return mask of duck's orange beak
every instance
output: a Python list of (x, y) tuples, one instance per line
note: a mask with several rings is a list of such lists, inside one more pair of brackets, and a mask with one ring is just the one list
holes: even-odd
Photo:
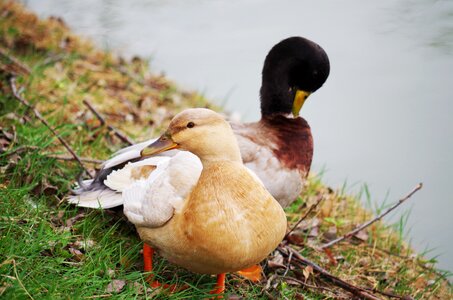
[(179, 147), (180, 146), (171, 139), (171, 135), (167, 132), (166, 132), (157, 140), (151, 144), (141, 151), (141, 157), (146, 157), (158, 154), (168, 150), (175, 149)]

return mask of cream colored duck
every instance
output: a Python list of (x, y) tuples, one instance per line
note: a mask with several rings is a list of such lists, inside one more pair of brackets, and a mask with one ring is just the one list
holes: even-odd
[[(294, 201), (300, 193), (311, 166), (313, 151), (313, 141), (309, 124), (298, 114), (308, 96), (322, 86), (329, 74), (330, 69), (327, 55), (319, 45), (302, 37), (292, 37), (282, 41), (274, 46), (266, 57), (262, 73), (262, 86), (260, 92), (262, 117), (260, 121), (246, 124), (232, 123), (231, 125), (238, 142), (243, 161), (246, 167), (254, 171), (277, 201), (284, 207)], [(178, 151), (173, 151), (161, 156), (143, 160), (140, 155), (141, 151), (156, 140), (152, 139), (120, 150), (110, 160), (106, 161), (93, 181), (87, 181), (75, 192), (80, 195), (72, 199), (73, 202), (78, 202), (80, 206), (107, 208), (123, 204), (122, 192), (135, 182), (152, 174), (155, 168), (165, 173), (170, 163), (169, 157), (173, 157)], [(178, 156), (177, 160), (183, 169), (184, 164), (195, 165), (198, 158), (188, 155)], [(200, 170), (194, 169), (192, 176), (195, 183)]]
[[(229, 125), (222, 116), (210, 110), (199, 108), (185, 110), (174, 117), (166, 133), (153, 143), (141, 151), (142, 156), (156, 155), (161, 152), (176, 148), (184, 150), (169, 158), (162, 158), (156, 165), (155, 172), (125, 189), (123, 195), (124, 212), (127, 217), (136, 227), (141, 238), (144, 242), (145, 266), (149, 272), (152, 268), (151, 259), (153, 248), (170, 261), (193, 272), (207, 274), (218, 274), (218, 282), (214, 293), (221, 293), (224, 288), (224, 273), (237, 271), (258, 263), (266, 257), (283, 239), (286, 229), (286, 216), (281, 206), (264, 187), (261, 181), (243, 165), (237, 141)], [(199, 160), (193, 158), (195, 154)]]

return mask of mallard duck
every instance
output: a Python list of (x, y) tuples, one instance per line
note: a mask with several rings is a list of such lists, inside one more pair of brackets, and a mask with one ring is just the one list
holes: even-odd
[[(298, 115), (308, 96), (321, 87), (329, 75), (330, 67), (327, 54), (318, 44), (301, 37), (291, 37), (280, 42), (272, 48), (265, 59), (262, 75), (262, 84), (260, 92), (262, 119), (254, 123), (230, 123), (238, 142), (244, 165), (254, 171), (277, 201), (284, 207), (293, 202), (301, 192), (312, 162), (313, 150), (313, 141), (310, 128), (306, 120)], [(159, 168), (164, 169), (170, 156), (175, 156), (176, 150), (167, 153), (163, 156), (143, 160), (139, 153), (156, 139), (152, 139), (120, 150), (109, 160), (105, 162), (93, 181), (87, 181), (76, 190), (77, 198), (72, 198), (72, 202), (78, 202), (80, 206), (107, 208), (123, 204), (122, 191), (137, 180), (150, 175), (160, 161), (164, 164)], [(192, 177), (197, 178), (197, 172)]]
[[(220, 114), (207, 109), (198, 108), (186, 110), (176, 115), (172, 120), (167, 131), (152, 144), (141, 150), (141, 156), (147, 157), (165, 151), (177, 148), (182, 150), (171, 158), (167, 157), (160, 160), (152, 174), (123, 190), (124, 213), (135, 226), (144, 244), (145, 265), (147, 272), (152, 270), (151, 256), (154, 250), (170, 261), (193, 272), (207, 274), (218, 274), (217, 285), (213, 293), (221, 293), (224, 288), (225, 273), (237, 271), (258, 263), (277, 247), (285, 235), (287, 223), (285, 214), (282, 208), (253, 173), (243, 165), (237, 141), (229, 125)], [(193, 159), (194, 155), (200, 159)]]

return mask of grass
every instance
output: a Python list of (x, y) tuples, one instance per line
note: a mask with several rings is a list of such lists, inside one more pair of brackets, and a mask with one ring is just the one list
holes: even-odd
[[(55, 155), (68, 156), (67, 152), (40, 122), (12, 96), (8, 77), (16, 73), (18, 86), (23, 88), (22, 95), (35, 106), (81, 157), (104, 159), (124, 145), (82, 104), (83, 99), (91, 102), (110, 124), (118, 128), (137, 141), (150, 137), (164, 129), (174, 114), (186, 107), (201, 106), (215, 108), (199, 93), (182, 91), (166, 77), (151, 75), (147, 62), (137, 58), (128, 61), (97, 49), (89, 42), (76, 36), (58, 19), (40, 20), (15, 2), (0, 1), (0, 45), (9, 55), (0, 55), (0, 297), (7, 299), (88, 299), (106, 297), (117, 299), (199, 299), (207, 296), (215, 281), (211, 276), (192, 274), (174, 266), (162, 259), (157, 260), (157, 274), (166, 282), (188, 285), (187, 289), (170, 295), (159, 289), (153, 290), (146, 284), (140, 252), (141, 244), (133, 228), (119, 211), (111, 210), (104, 211), (81, 209), (67, 205), (63, 200), (81, 169), (75, 162), (56, 159)], [(335, 190), (325, 186), (319, 176), (311, 176), (303, 193), (287, 211), (289, 223), (294, 223), (322, 195), (324, 200), (294, 232), (298, 238), (290, 241), (303, 255), (339, 277), (353, 284), (420, 299), (448, 299), (452, 297), (452, 290), (446, 278), (452, 274), (435, 269), (435, 258), (425, 259), (429, 252), (417, 254), (405, 243), (407, 215), (403, 215), (395, 224), (376, 223), (367, 229), (364, 237), (337, 244), (331, 250), (334, 261), (325, 253), (315, 249), (328, 238), (345, 233), (385, 208), (386, 203), (376, 207), (366, 186), (356, 196), (347, 194), (347, 185)], [(281, 277), (286, 270), (271, 265), (280, 259), (287, 266), (287, 258), (280, 258), (276, 251), (263, 263), (267, 280), (255, 285), (231, 273), (227, 278), (227, 297), (250, 299), (300, 299), (351, 298), (349, 294), (306, 269), (289, 268), (286, 277)], [(29, 73), (10, 61), (11, 56), (30, 67)], [(96, 165), (86, 164), (92, 170)]]

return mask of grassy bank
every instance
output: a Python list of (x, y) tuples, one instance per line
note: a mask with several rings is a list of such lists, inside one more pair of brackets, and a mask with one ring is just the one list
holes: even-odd
[[(152, 75), (147, 62), (137, 58), (127, 61), (113, 54), (99, 50), (88, 41), (74, 35), (59, 18), (41, 20), (17, 4), (0, 0), (0, 287), (0, 298), (21, 299), (134, 298), (184, 299), (204, 297), (215, 282), (214, 277), (190, 274), (158, 258), (158, 273), (165, 281), (188, 284), (189, 288), (169, 296), (165, 291), (150, 289), (146, 283), (140, 254), (141, 244), (133, 228), (119, 211), (111, 210), (103, 211), (79, 209), (68, 205), (61, 200), (69, 191), (71, 183), (81, 171), (81, 167), (48, 129), (13, 94), (11, 83), (15, 82), (21, 97), (31, 103), (81, 158), (86, 169), (95, 170), (97, 160), (106, 159), (111, 153), (127, 144), (117, 136), (109, 124), (137, 142), (155, 135), (168, 125), (169, 120), (178, 112), (187, 107), (214, 107), (198, 93), (182, 91), (172, 82), (160, 75)], [(415, 253), (404, 242), (404, 218), (396, 224), (375, 223), (352, 239), (335, 245), (327, 253), (317, 250), (323, 242), (343, 234), (372, 217), (372, 211), (363, 208), (357, 196), (348, 195), (341, 189), (335, 190), (325, 186), (319, 177), (312, 176), (299, 200), (287, 210), (288, 219), (292, 224), (322, 197), (322, 201), (297, 228), (288, 243), (302, 254), (336, 276), (354, 285), (400, 296), (424, 299), (449, 299), (453, 294), (444, 273), (435, 269), (434, 262)], [(298, 299), (351, 298), (351, 294), (307, 267), (297, 269), (288, 258), (276, 252), (264, 264), (266, 277), (258, 284), (251, 283), (234, 274), (228, 276), (227, 293), (231, 298)], [(89, 102), (103, 118), (104, 122), (84, 104)], [(377, 298), (389, 298), (376, 292)]]

